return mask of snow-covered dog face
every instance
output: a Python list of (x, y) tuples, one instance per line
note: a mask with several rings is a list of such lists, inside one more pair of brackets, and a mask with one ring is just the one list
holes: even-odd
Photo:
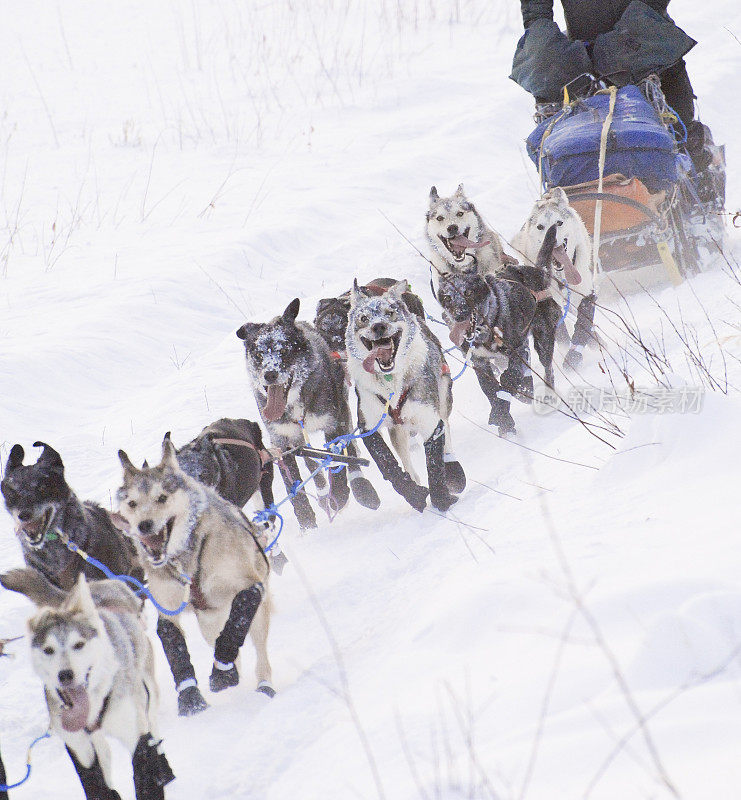
[(178, 465), (175, 447), (169, 439), (164, 439), (162, 461), (158, 466), (136, 469), (125, 452), (119, 450), (119, 458), (123, 467), (123, 484), (117, 491), (119, 506), (118, 515), (112, 515), (113, 522), (138, 544), (140, 553), (155, 567), (163, 566), (169, 559), (178, 555), (187, 547), (190, 534), (197, 523), (197, 510), (192, 502), (187, 483), (187, 478)]
[(462, 183), (451, 197), (440, 197), (435, 186), (430, 189), (429, 206), (426, 217), (426, 234), (429, 244), (445, 261), (458, 268), (464, 263), (467, 257), (473, 254), (484, 232), (482, 220), (467, 197), (466, 198)]
[(62, 459), (54, 449), (41, 442), (36, 442), (34, 446), (39, 446), (44, 448), (36, 463), (31, 465), (23, 466), (24, 450), (18, 443), (12, 448), (5, 469), (5, 476), (0, 486), (7, 509), (15, 521), (17, 534), (27, 546), (37, 550), (43, 547), (46, 535), (54, 524), (58, 513), (70, 497), (71, 491), (65, 481)]
[(95, 682), (94, 668), (106, 660), (110, 645), (103, 633), (103, 625), (94, 605), (85, 578), (81, 576), (76, 587), (60, 610), (44, 609), (31, 618), (28, 623), (31, 637), (32, 666), (43, 682), (50, 696), (58, 698), (61, 708), (61, 721), (64, 728), (69, 731), (79, 730), (85, 726), (90, 708), (88, 693), (91, 682)]
[(308, 345), (302, 332), (295, 322), (300, 306), (300, 299), (294, 299), (280, 316), (267, 323), (245, 323), (237, 332), (237, 336), (244, 341), (248, 373), (256, 389), (267, 396), (266, 406), (261, 410), (266, 423), (278, 420), (285, 412), (289, 391), (293, 385), (299, 386), (308, 378), (310, 370), (307, 359)]
[(370, 296), (361, 289), (355, 281), (351, 296), (351, 307), (348, 320), (346, 339), (348, 354), (361, 361), (366, 372), (392, 373), (396, 365), (397, 356), (406, 351), (416, 330), (416, 325), (402, 298), (405, 288), (405, 282), (401, 282), (389, 289), (385, 294), (378, 296)]
[(332, 351), (345, 351), (345, 334), (347, 327), (349, 308), (349, 301), (346, 296), (335, 298), (327, 298), (319, 300), (314, 321), (314, 325)]

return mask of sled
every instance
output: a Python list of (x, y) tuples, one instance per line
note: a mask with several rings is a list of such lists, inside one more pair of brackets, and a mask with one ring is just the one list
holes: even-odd
[[(543, 120), (527, 138), (527, 152), (539, 170), (544, 190), (562, 187), (593, 237), (600, 205), (599, 265), (604, 272), (662, 266), (674, 284), (701, 270), (705, 256), (717, 254), (724, 244), (723, 203), (725, 172), (724, 147), (706, 145), (714, 160), (704, 175), (713, 182), (709, 199), (698, 196), (698, 175), (673, 126), (682, 125), (665, 102), (656, 78), (650, 78), (638, 85), (608, 89), (590, 76), (579, 81), (581, 96), (569, 101), (554, 115)], [(601, 155), (604, 159), (601, 190), (599, 192)], [(563, 94), (569, 99), (568, 86)]]

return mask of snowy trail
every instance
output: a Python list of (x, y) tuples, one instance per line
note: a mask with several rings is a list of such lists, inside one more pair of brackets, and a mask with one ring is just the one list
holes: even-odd
[[(383, 216), (419, 246), (429, 187), (450, 192), (461, 180), (491, 225), (508, 237), (520, 226), (538, 190), (522, 141), (530, 128), (530, 101), (506, 76), (519, 29), (517, 4), (464, 0), (459, 3), (278, 2), (245, 11), (240, 3), (147, 4), (132, 1), (94, 16), (82, 1), (48, 12), (40, 1), (13, 9), (0, 35), (3, 170), (0, 245), (0, 458), (13, 443), (44, 439), (63, 453), (69, 482), (80, 496), (109, 505), (120, 478), (116, 449), (155, 459), (165, 430), (180, 444), (220, 415), (257, 418), (235, 329), (247, 318), (267, 319), (301, 296), (301, 319), (312, 319), (316, 299), (344, 291), (353, 277), (407, 276), (434, 315), (425, 263)], [(538, 416), (525, 405), (514, 409), (523, 448), (485, 432), (487, 405), (470, 371), (456, 383), (452, 433), (470, 484), (448, 519), (413, 511), (373, 474), (383, 502), (376, 514), (351, 504), (334, 523), (302, 537), (289, 511), (284, 546), (294, 565), (272, 581), (277, 607), (269, 645), (278, 692), (273, 702), (252, 692), (252, 653), (245, 647), (242, 686), (209, 699), (213, 707), (197, 719), (178, 719), (170, 674), (157, 644), (165, 748), (178, 778), (168, 798), (258, 799), (378, 797), (326, 630), (339, 648), (351, 698), (388, 798), (669, 798), (638, 730), (587, 795), (587, 787), (635, 724), (605, 656), (571, 596), (554, 548), (554, 530), (576, 584), (643, 712), (662, 706), (648, 724), (665, 768), (683, 798), (737, 799), (741, 783), (738, 649), (741, 639), (736, 510), (741, 373), (740, 288), (720, 265), (676, 291), (658, 282), (652, 291), (669, 314), (694, 325), (715, 374), (722, 374), (719, 349), (693, 289), (723, 336), (730, 391), (706, 393), (701, 414), (614, 416), (626, 435), (613, 452), (563, 415)], [(741, 13), (732, 0), (715, 0), (705, 8), (674, 0), (671, 14), (701, 43), (687, 59), (703, 115), (728, 148), (729, 208), (738, 207), (740, 109), (722, 89), (741, 69)], [(24, 643), (0, 663), (0, 744), (11, 779), (21, 771), (27, 745), (46, 725), (43, 700)], [(32, 779), (11, 798), (79, 798), (79, 784), (59, 741), (38, 746)], [(650, 300), (628, 278), (629, 304), (641, 329), (663, 337), (677, 383), (694, 385), (684, 351)], [(0, 637), (21, 633), (30, 605), (4, 593)], [(204, 686), (212, 658), (190, 619), (186, 625), (196, 670)], [(0, 514), (0, 565), (21, 563), (8, 514)], [(134, 797), (126, 755), (115, 749), (115, 771), (125, 800)], [(593, 353), (583, 374), (584, 382), (609, 387)], [(730, 232), (729, 253), (741, 261), (741, 235)], [(598, 323), (617, 337), (614, 320), (600, 312)], [(637, 386), (649, 386), (645, 370), (633, 365)]]

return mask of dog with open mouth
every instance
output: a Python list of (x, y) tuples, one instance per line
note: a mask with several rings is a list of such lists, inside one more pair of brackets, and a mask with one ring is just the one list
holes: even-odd
[[(301, 446), (309, 434), (321, 431), (328, 441), (353, 430), (348, 402), (348, 391), (342, 364), (332, 354), (322, 336), (309, 323), (296, 321), (301, 302), (296, 297), (286, 308), (283, 313), (267, 323), (244, 323), (236, 334), (244, 342), (247, 370), (257, 404), (270, 437), (271, 445), (284, 452)], [(351, 491), (357, 503), (376, 510), (381, 503), (370, 481), (362, 475), (359, 467), (330, 472), (328, 481), (320, 471), (314, 478), (322, 503), (329, 514), (346, 506)], [(306, 528), (316, 527), (316, 517), (304, 490), (292, 497), (291, 501), (300, 526)], [(295, 455), (286, 455), (282, 460), (281, 473), (288, 492), (301, 477)], [(350, 441), (346, 450), (351, 457), (356, 455), (355, 444)], [(312, 472), (319, 464), (306, 458), (307, 466)]]
[[(358, 403), (358, 424), (366, 434), (363, 441), (385, 479), (418, 511), (424, 510), (428, 493), (434, 508), (445, 511), (455, 502), (465, 486), (465, 475), (452, 450), (449, 422), (452, 405), (452, 380), (439, 342), (422, 320), (410, 311), (403, 299), (404, 287), (400, 282), (379, 296), (362, 288), (355, 281), (351, 294), (351, 305), (346, 333), (347, 367), (355, 386)], [(419, 435), (424, 443), (429, 488), (422, 486), (410, 458), (410, 437)], [(403, 464), (401, 468), (381, 435), (383, 429), (388, 430), (391, 442)], [(379, 421), (380, 425), (373, 433), (369, 433)]]
[(516, 433), (515, 423), (510, 411), (510, 402), (513, 396), (531, 403), (533, 396), (533, 381), (530, 366), (530, 338), (544, 370), (544, 381), (552, 391), (554, 386), (553, 357), (556, 329), (562, 311), (550, 294), (551, 266), (556, 236), (556, 226), (552, 225), (546, 235), (535, 265), (510, 265), (495, 276), (478, 274), (474, 271), (441, 276), (437, 297), (443, 310), (443, 317), (450, 329), (450, 340), (470, 358), (480, 385), (491, 406), (489, 424), (497, 424), (500, 435)]
[(434, 268), (432, 273), (433, 291), (437, 291), (437, 283), (441, 275), (450, 273), (474, 271), (484, 274), (493, 274), (514, 259), (505, 254), (499, 235), (486, 224), (481, 215), (466, 195), (464, 188), (461, 183), (454, 194), (448, 197), (440, 197), (435, 186), (430, 188), (429, 205), (426, 215), (425, 234), (430, 250), (431, 261)]
[(578, 213), (570, 204), (565, 191), (559, 186), (547, 192), (535, 203), (527, 220), (512, 240), (512, 245), (523, 257), (526, 263), (535, 264), (547, 231), (552, 225), (556, 225), (556, 243), (552, 265), (551, 296), (564, 308), (568, 308), (570, 315), (576, 317), (571, 338), (564, 324), (558, 328), (566, 341), (570, 340), (570, 346), (564, 360), (564, 366), (576, 369), (582, 364), (585, 345), (596, 342), (593, 329), (596, 299), (593, 271), (593, 253), (592, 240), (584, 223)]
[(56, 586), (67, 591), (72, 589), (81, 573), (94, 580), (105, 577), (101, 571), (68, 548), (59, 537), (59, 530), (73, 543), (117, 574), (143, 578), (143, 572), (134, 548), (111, 523), (106, 511), (91, 501), (80, 501), (65, 480), (63, 461), (58, 452), (44, 442), (35, 442), (34, 447), (44, 448), (34, 464), (24, 465), (24, 448), (16, 443), (10, 451), (0, 488), (7, 510), (13, 518), (25, 561), (28, 566), (39, 571)]
[[(118, 451), (123, 470), (123, 482), (117, 493), (119, 511), (110, 517), (135, 542), (145, 569), (148, 586), (157, 602), (166, 609), (177, 609), (184, 603), (195, 613), (202, 636), (215, 651), (210, 681), (211, 691), (220, 691), (240, 683), (236, 659), (249, 631), (255, 649), (258, 690), (272, 697), (271, 670), (267, 652), (267, 643), (271, 606), (268, 589), (269, 563), (257, 539), (262, 530), (247, 519), (240, 509), (185, 473), (179, 465), (175, 448), (170, 439), (164, 439), (161, 460), (158, 466), (137, 469), (124, 451)], [(181, 615), (170, 616), (160, 613), (157, 630), (176, 685), (179, 713), (184, 716), (202, 711), (207, 705), (200, 691), (181, 626)]]
[(114, 789), (110, 750), (106, 737), (117, 738), (131, 754), (136, 800), (165, 800), (164, 788), (174, 777), (161, 746), (157, 723), (158, 695), (152, 646), (146, 634), (141, 602), (125, 584), (119, 581), (103, 580), (87, 583), (82, 574), (70, 593), (64, 592), (45, 579), (38, 571), (26, 568), (11, 570), (0, 577), (4, 586), (27, 596), (41, 608), (28, 622), (33, 667), (43, 682), (52, 731), (63, 740), (80, 780), (87, 800), (122, 800), (119, 792)]

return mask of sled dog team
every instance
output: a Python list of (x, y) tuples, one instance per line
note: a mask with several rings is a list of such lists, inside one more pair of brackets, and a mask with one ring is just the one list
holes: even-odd
[[(265, 447), (258, 424), (244, 419), (219, 419), (178, 450), (166, 433), (159, 465), (136, 467), (125, 452), (119, 451), (122, 473), (117, 513), (78, 498), (65, 480), (62, 456), (43, 441), (36, 463), (24, 464), (25, 452), (18, 443), (10, 451), (1, 486), (6, 508), (13, 518), (26, 566), (0, 574), (1, 585), (29, 597), (40, 609), (29, 621), (33, 665), (43, 682), (53, 732), (63, 739), (88, 800), (121, 800), (112, 783), (108, 735), (120, 740), (131, 754), (136, 800), (164, 800), (164, 788), (174, 777), (158, 739), (153, 649), (145, 631), (142, 590), (156, 601), (159, 614), (156, 630), (174, 679), (180, 716), (196, 714), (208, 707), (201, 692), (177, 611), (191, 609), (214, 656), (208, 687), (215, 693), (239, 684), (239, 652), (248, 634), (255, 648), (257, 691), (273, 697), (267, 642), (271, 609), (269, 582), (271, 567), (279, 571), (285, 557), (264, 551), (272, 530), (250, 521), (240, 509), (250, 500), (272, 513), (274, 467), (277, 463), (301, 529), (316, 527), (316, 515), (305, 492), (293, 489), (302, 480), (295, 452), (315, 433), (330, 441), (343, 436), (347, 455), (357, 456), (356, 441), (362, 441), (385, 480), (419, 513), (429, 504), (443, 512), (456, 502), (467, 480), (453, 451), (450, 427), (453, 377), (440, 341), (427, 326), (424, 307), (405, 279), (379, 278), (364, 286), (355, 283), (344, 295), (319, 301), (313, 325), (298, 321), (298, 298), (270, 322), (247, 322), (236, 331), (245, 348), (247, 371), (272, 447)], [(594, 306), (590, 237), (560, 188), (540, 199), (514, 241), (515, 256), (509, 256), (460, 186), (453, 195), (441, 198), (433, 186), (426, 219), (433, 289), (455, 350), (470, 364), (491, 407), (489, 421), (502, 434), (514, 434), (511, 399), (531, 402), (534, 390), (529, 341), (538, 355), (546, 385), (553, 388), (555, 338), (571, 339), (565, 364), (576, 369), (592, 333)], [(381, 502), (370, 480), (355, 465), (314, 475), (320, 505), (331, 516), (353, 496), (360, 505), (376, 510)], [(417, 436), (424, 445), (426, 481), (415, 472), (410, 447)], [(348, 386), (355, 387), (358, 433), (353, 439)], [(569, 308), (577, 314), (571, 338), (563, 323)], [(104, 579), (96, 561), (121, 579)], [(310, 473), (318, 464), (303, 455)]]

